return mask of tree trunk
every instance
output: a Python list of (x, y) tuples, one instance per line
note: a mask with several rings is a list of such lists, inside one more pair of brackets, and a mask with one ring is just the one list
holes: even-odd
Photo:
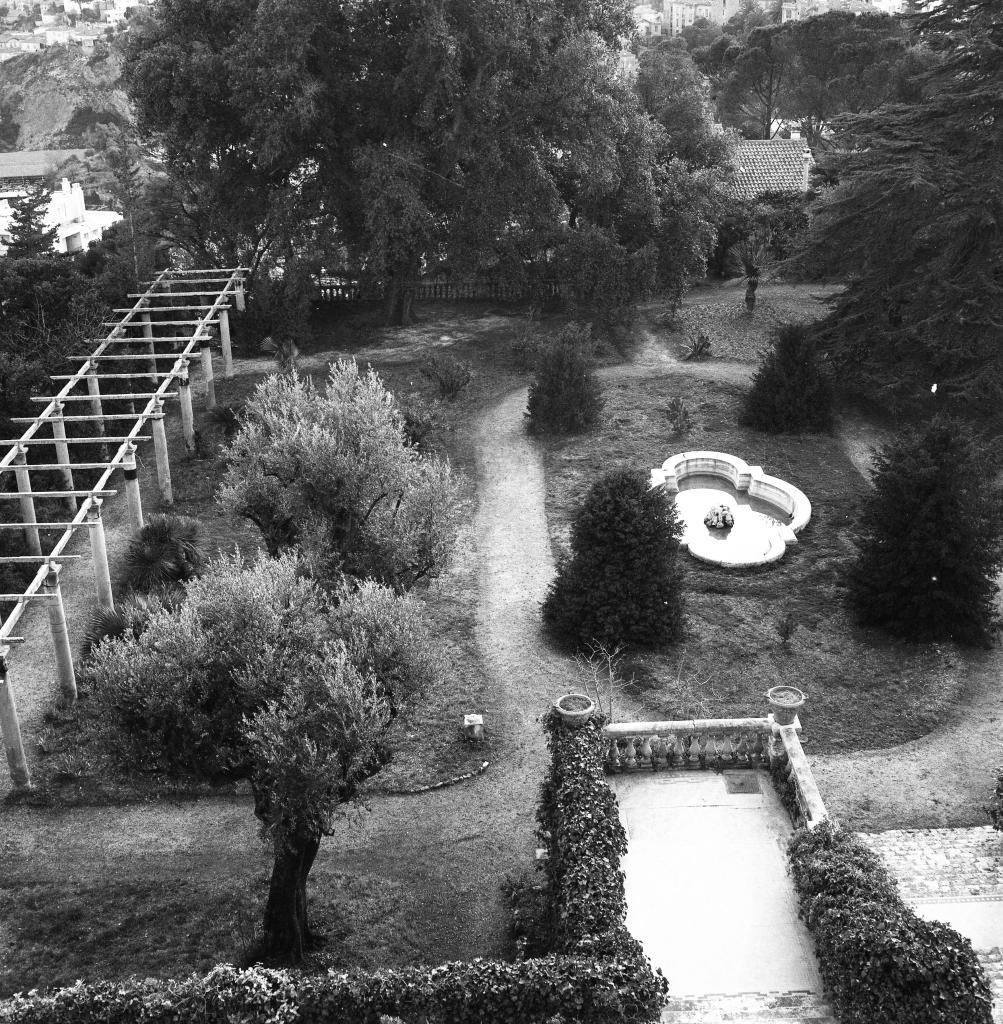
[(385, 303), (387, 322), (391, 326), (402, 326), (412, 323), (413, 297), (412, 281), (417, 272), (417, 258), (409, 258), (396, 265), (388, 282)]
[(285, 842), (276, 841), (275, 855), (263, 923), (263, 933), (259, 943), (249, 959), (254, 962), (282, 965), (297, 965), (303, 962), (305, 953), (316, 941), (309, 928), (307, 910), (306, 883), (320, 845), (320, 838), (294, 835), (287, 837)]

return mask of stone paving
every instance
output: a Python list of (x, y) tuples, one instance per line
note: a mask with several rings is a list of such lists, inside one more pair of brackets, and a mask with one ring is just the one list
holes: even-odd
[(942, 829), (900, 830), (877, 833), (858, 833), (858, 837), (880, 855), (897, 880), (903, 897), (909, 901), (948, 897), (995, 896), (1003, 898), (1003, 834), (986, 826), (966, 829)]

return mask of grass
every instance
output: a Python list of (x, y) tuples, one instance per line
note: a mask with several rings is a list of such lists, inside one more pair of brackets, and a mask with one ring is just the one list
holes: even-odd
[[(555, 548), (567, 552), (570, 523), (588, 487), (600, 474), (621, 466), (651, 468), (680, 450), (705, 449), (730, 452), (802, 488), (813, 504), (812, 521), (778, 565), (760, 570), (727, 570), (681, 556), (687, 611), (685, 640), (670, 649), (627, 652), (620, 673), (635, 680), (628, 692), (646, 710), (660, 718), (765, 714), (765, 690), (782, 682), (797, 685), (810, 696), (803, 717), (807, 747), (814, 751), (842, 751), (895, 745), (923, 735), (942, 722), (959, 699), (964, 654), (945, 646), (909, 644), (854, 625), (844, 608), (841, 572), (855, 553), (850, 528), (865, 484), (836, 439), (830, 436), (768, 436), (739, 426), (738, 417), (744, 385), (668, 375), (651, 378), (635, 378), (608, 385), (605, 421), (599, 432), (547, 444), (547, 513)], [(674, 433), (664, 412), (672, 398), (682, 398), (691, 412), (694, 427), (684, 437)], [(788, 645), (783, 644), (777, 625), (790, 612), (798, 624)]]

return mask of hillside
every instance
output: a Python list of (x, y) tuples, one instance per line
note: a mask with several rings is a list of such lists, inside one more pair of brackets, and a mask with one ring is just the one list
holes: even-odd
[[(121, 123), (130, 119), (130, 107), (122, 84), (122, 56), (113, 48), (101, 47), (88, 57), (76, 46), (55, 46), (38, 53), (19, 56), (0, 64), (0, 109), (5, 127), (3, 148), (22, 150), (80, 148), (85, 146), (84, 136), (88, 129), (101, 122)], [(18, 129), (15, 137), (13, 125)]]

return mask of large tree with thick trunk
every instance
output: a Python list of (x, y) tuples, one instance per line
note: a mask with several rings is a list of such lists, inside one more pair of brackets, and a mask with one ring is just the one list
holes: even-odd
[[(143, 129), (162, 145), (170, 173), (192, 199), (183, 212), (216, 238), (238, 231), (265, 246), (265, 235), (284, 232), (293, 248), (303, 249), (303, 227), (329, 218), (336, 249), (385, 292), (388, 320), (405, 323), (411, 314), (413, 277), (427, 271), (485, 274), (523, 283), (541, 273), (560, 274), (562, 248), (581, 249), (578, 231), (600, 232), (615, 256), (612, 274), (641, 260), (650, 271), (631, 275), (637, 293), (657, 285), (677, 235), (691, 223), (677, 216), (673, 178), (661, 174), (663, 130), (643, 109), (619, 66), (620, 39), (633, 32), (629, 6), (622, 0), (507, 0), (490, 4), (451, 0), (366, 0), (352, 5), (323, 0), (161, 0), (154, 21), (132, 42), (125, 72)], [(580, 267), (572, 257), (575, 293), (582, 293)], [(713, 184), (697, 177), (704, 192)]]
[(303, 564), (289, 555), (247, 566), (238, 559), (212, 563), (204, 576), (188, 583), (182, 604), (153, 613), (138, 637), (132, 634), (101, 644), (82, 669), (102, 721), (102, 735), (117, 760), (130, 770), (222, 780), (248, 779), (254, 795), (254, 811), (274, 858), (261, 935), (251, 958), (276, 963), (299, 963), (316, 938), (307, 916), (306, 882), (323, 837), (330, 833), (339, 811), (355, 797), (359, 784), (390, 760), (387, 731), (418, 693), (436, 684), (442, 674), (417, 602), (373, 583), (324, 591), (305, 576)]

